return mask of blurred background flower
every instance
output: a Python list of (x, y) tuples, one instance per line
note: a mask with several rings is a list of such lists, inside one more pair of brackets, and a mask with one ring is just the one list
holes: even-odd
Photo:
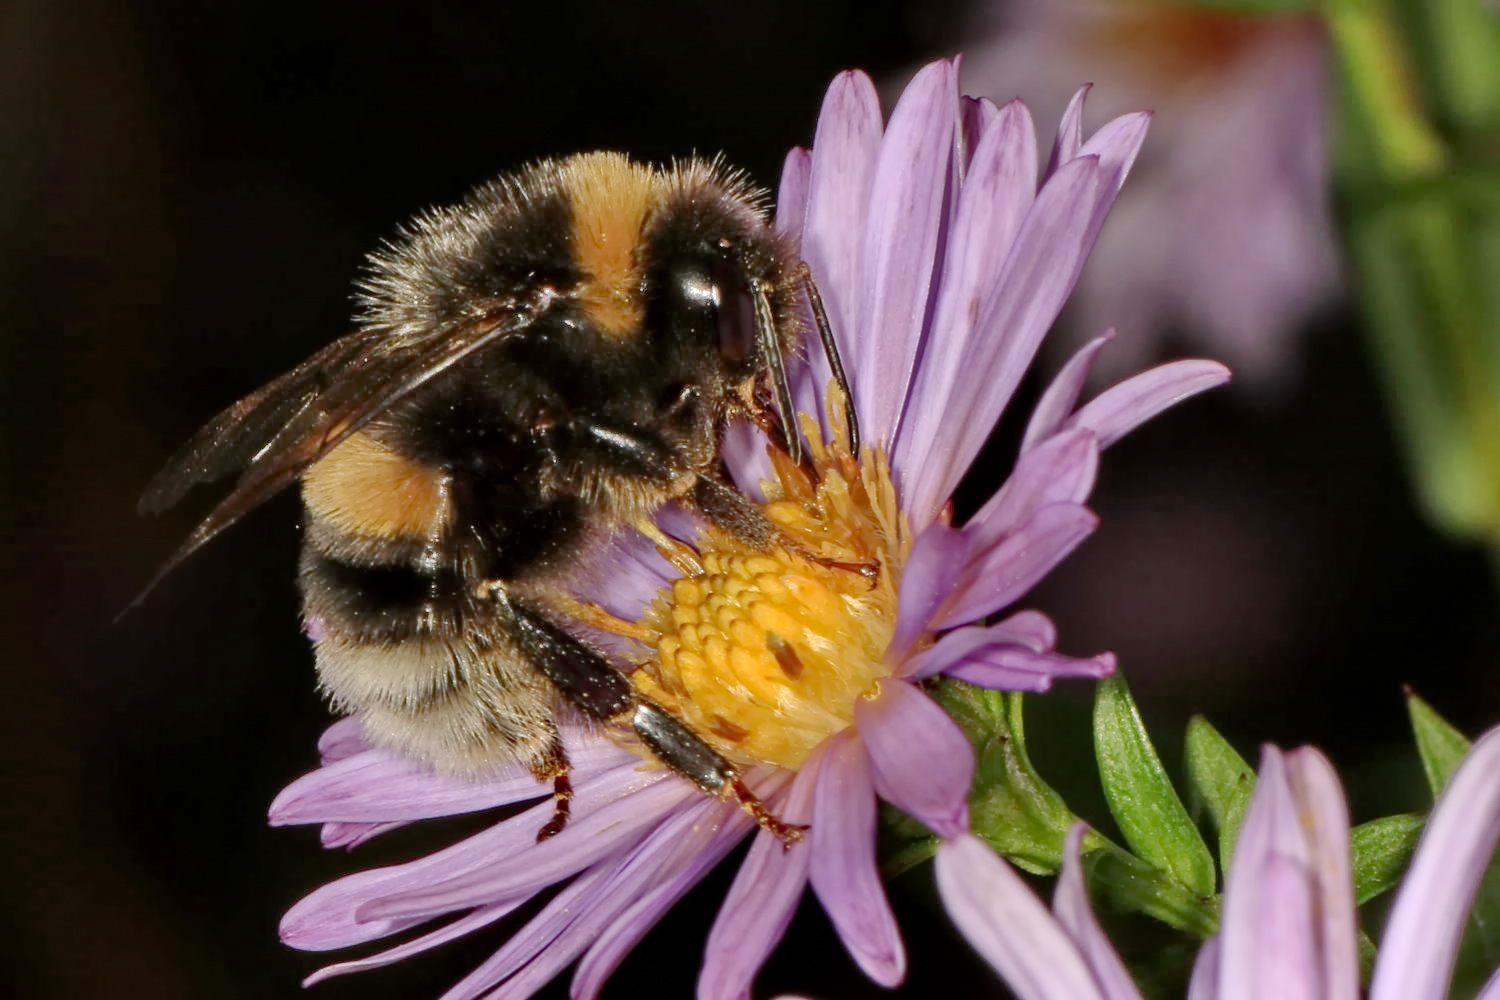
[(1248, 14), (1176, 0), (989, 0), (972, 13), (962, 78), (967, 91), (1002, 101), (1021, 96), (1045, 121), (1083, 80), (1095, 84), (1089, 111), (1101, 121), (1133, 108), (1155, 111), (1150, 142), (1085, 273), (1067, 324), (1075, 343), (1113, 325), (1126, 336), (1102, 376), (1136, 369), (1143, 363), (1183, 349), (1223, 359), (1236, 373), (1236, 384), (1251, 391), (1278, 388), (1299, 369), (1300, 339), (1319, 309), (1330, 306), (1340, 290), (1340, 263), (1330, 211), (1331, 98), (1328, 47), (1320, 24), (1313, 16)]

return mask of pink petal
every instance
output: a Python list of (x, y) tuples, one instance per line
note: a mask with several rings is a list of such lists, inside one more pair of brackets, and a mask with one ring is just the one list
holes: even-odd
[(847, 71), (835, 77), (824, 98), (811, 155), (805, 227), (802, 236), (801, 252), (818, 282), (832, 327), (847, 361), (853, 346), (856, 290), (860, 287), (858, 270), (871, 184), (883, 130), (878, 97), (871, 79), (860, 71)]
[(902, 574), (896, 626), (886, 654), (887, 662), (900, 663), (905, 659), (911, 647), (924, 632), (938, 608), (948, 600), (967, 561), (971, 544), (964, 532), (939, 524), (932, 524), (916, 538)]
[(1050, 176), (1065, 164), (1077, 157), (1082, 144), (1082, 117), (1085, 100), (1092, 86), (1086, 83), (1076, 91), (1066, 107), (1060, 123), (1046, 174)]
[(1204, 360), (1183, 360), (1162, 365), (1132, 377), (1108, 389), (1082, 407), (1066, 422), (1066, 426), (1089, 428), (1098, 437), (1101, 448), (1107, 447), (1146, 421), (1189, 397), (1229, 381), (1230, 371), (1219, 362)]
[(868, 977), (886, 988), (897, 986), (904, 977), (906, 962), (902, 941), (880, 880), (875, 852), (876, 799), (865, 750), (857, 736), (847, 730), (832, 738), (822, 760), (814, 805), (811, 833), (810, 883), (850, 953)]
[(1019, 1000), (1104, 1000), (1076, 946), (1020, 876), (990, 848), (973, 835), (964, 834), (939, 846), (934, 869), (939, 892), (952, 920), (979, 954), (996, 969)]
[(1015, 647), (991, 647), (979, 647), (963, 660), (949, 667), (945, 672), (952, 677), (978, 687), (1001, 690), (1041, 692), (1050, 690), (1053, 681), (1062, 678), (1078, 678), (1099, 679), (1112, 675), (1117, 667), (1114, 654), (1106, 653), (1087, 658), (1073, 658), (1054, 653), (1036, 653)]
[(1028, 591), (1092, 532), (1098, 523), (1097, 517), (1084, 506), (1068, 503), (1056, 503), (1043, 508), (1023, 527), (984, 553), (973, 558), (946, 608), (938, 614), (932, 628), (941, 630), (969, 623), (997, 611), (1018, 599)]
[(1076, 428), (1053, 436), (1041, 446), (1023, 453), (1003, 487), (977, 511), (962, 530), (973, 539), (976, 551), (983, 551), (994, 546), (1032, 519), (1039, 510), (1054, 503), (1080, 504), (1088, 498), (1096, 479), (1099, 457), (1099, 446), (1091, 430)]
[(856, 310), (858, 339), (846, 361), (867, 440), (893, 442), (923, 333), (950, 175), (957, 113), (956, 66), (945, 59), (922, 68), (904, 91), (888, 123), (875, 168), (864, 234)]
[[(789, 846), (765, 830), (759, 831), (719, 911), (707, 942), (696, 995), (702, 1000), (739, 1000), (747, 998), (755, 975), (785, 931), (808, 878), (810, 852), (807, 838)], [(822, 751), (822, 747), (809, 757), (795, 777), (781, 811), (781, 819), (793, 823), (805, 823), (810, 820)]]
[[(720, 812), (718, 820), (703, 826), (713, 833), (706, 847), (692, 852), (688, 865), (671, 877), (648, 889), (643, 896), (605, 929), (581, 960), (573, 981), (571, 997), (594, 997), (628, 954), (672, 905), (751, 831), (752, 822), (742, 809), (732, 805)], [(773, 809), (778, 808), (787, 783), (784, 772), (775, 772), (768, 781), (753, 781), (752, 786), (763, 802)]]
[(1115, 337), (1115, 331), (1111, 329), (1100, 336), (1088, 342), (1074, 354), (1057, 374), (1044, 392), (1034, 408), (1026, 430), (1021, 448), (1022, 453), (1028, 452), (1059, 430), (1072, 413), (1099, 351)]
[(372, 748), (363, 736), (362, 721), (358, 716), (347, 716), (335, 722), (325, 730), (318, 742), (318, 746), (321, 762), (326, 765)]
[(942, 283), (934, 310), (930, 336), (913, 386), (912, 402), (892, 451), (894, 469), (921, 468), (920, 477), (905, 477), (904, 501), (916, 531), (933, 520), (990, 432), (991, 425), (954, 418), (954, 411), (946, 405), (952, 385), (964, 378), (972, 361), (977, 318), (983, 301), (998, 280), (1012, 244), (1035, 195), (1036, 173), (1035, 140), (1030, 117), (1023, 104), (1012, 102), (1000, 110), (978, 148), (958, 200), (957, 214), (946, 246)]
[(334, 977), (384, 966), (409, 958), (445, 943), (465, 936), (513, 912), (524, 900), (517, 899), (506, 905), (491, 905), (474, 910), (432, 931), (384, 951), (359, 959), (324, 966), (303, 980), (302, 987), (309, 987)]
[(1208, 939), (1201, 947), (1193, 968), (1188, 990), (1188, 1000), (1218, 1000), (1219, 994), (1220, 966), (1219, 961), (1220, 948), (1219, 937)]
[[(928, 404), (944, 406), (947, 412), (962, 414), (965, 425), (985, 429), (993, 427), (1028, 368), (1043, 335), (1056, 318), (1081, 269), (1087, 250), (1085, 236), (1100, 192), (1098, 159), (1087, 157), (1072, 160), (1044, 185), (1027, 214), (1003, 268), (980, 306), (966, 365), (946, 396)], [(911, 472), (901, 470), (909, 482)]]
[(1398, 894), (1384, 931), (1369, 1000), (1436, 1000), (1446, 995), (1458, 946), (1477, 887), (1500, 838), (1500, 729), (1492, 729), (1476, 742), (1453, 775), (1435, 806)]
[(1031, 609), (1017, 613), (991, 626), (962, 628), (949, 632), (932, 645), (906, 660), (896, 675), (913, 680), (920, 680), (945, 671), (959, 662), (972, 651), (990, 645), (1018, 647), (1038, 654), (1052, 650), (1056, 640), (1055, 625), (1044, 615)]
[(804, 227), (810, 188), (811, 156), (809, 151), (800, 147), (793, 147), (787, 154), (784, 161), (776, 203), (775, 227), (780, 233), (800, 234)]
[(1331, 998), (1359, 997), (1358, 952), (1359, 926), (1355, 907), (1349, 836), (1349, 819), (1343, 791), (1332, 764), (1321, 754), (1310, 748), (1301, 748), (1285, 754), (1288, 781), (1299, 808), (1300, 822), (1305, 838), (1306, 864), (1310, 866), (1319, 920), (1321, 995)]
[[(545, 802), (436, 853), (405, 864), (352, 874), (318, 889), (294, 905), (281, 920), (281, 936), (288, 945), (304, 950), (326, 950), (362, 943), (398, 931), (446, 910), (440, 906), (402, 917), (390, 915), (383, 919), (365, 912), (371, 905), (409, 891), (422, 892), (441, 885), (481, 880), (480, 873), (501, 869), (503, 874), (525, 869), (543, 848), (563, 841), (562, 856), (556, 846), (546, 849), (542, 859), (553, 858), (549, 870), (527, 884), (523, 878), (511, 891), (498, 890), (467, 905), (481, 905), (531, 892), (591, 864), (594, 859), (618, 846), (618, 835), (627, 836), (670, 811), (670, 803), (698, 793), (683, 783), (668, 781), (666, 772), (647, 773), (631, 768), (603, 776), (576, 789), (574, 820), (560, 835), (537, 845), (534, 834), (551, 815), (551, 802)], [(616, 829), (614, 817), (644, 809), (648, 812), (632, 825)], [(585, 836), (576, 859), (565, 855), (580, 832)], [(598, 830), (601, 816), (607, 833)]]
[[(573, 818), (558, 835), (507, 854), (496, 853), (478, 870), (463, 868), (409, 888), (387, 891), (356, 910), (356, 918), (364, 920), (430, 915), (474, 906), (523, 892), (534, 892), (561, 881), (594, 864), (642, 836), (700, 793), (671, 772), (654, 772), (659, 780), (601, 804), (588, 786), (575, 790)], [(552, 815), (550, 801), (528, 810), (543, 822)], [(500, 825), (519, 827), (523, 834), (529, 825), (512, 818)], [(541, 823), (530, 830), (533, 838)]]
[(1103, 996), (1109, 1000), (1140, 1000), (1140, 995), (1123, 963), (1104, 933), (1092, 911), (1085, 886), (1080, 846), (1087, 829), (1086, 824), (1076, 823), (1069, 831), (1066, 842), (1065, 857), (1054, 894), (1053, 911), (1059, 923), (1072, 939), (1088, 967)]
[(880, 682), (878, 696), (855, 701), (855, 721), (869, 756), (875, 788), (879, 795), (944, 837), (956, 836), (968, 829), (967, 800), (975, 767), (972, 747), (960, 728), (931, 698), (912, 685), (894, 678)]

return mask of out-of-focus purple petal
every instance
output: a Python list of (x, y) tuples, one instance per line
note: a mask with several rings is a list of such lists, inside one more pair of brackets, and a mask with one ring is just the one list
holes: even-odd
[(1330, 998), (1357, 998), (1359, 994), (1358, 961), (1358, 926), (1350, 852), (1349, 819), (1343, 791), (1332, 764), (1320, 753), (1309, 747), (1286, 753), (1287, 778), (1299, 810), (1300, 824), (1306, 838), (1307, 855), (1319, 919), (1319, 953), (1321, 995)]
[(1219, 941), (1216, 937), (1208, 940), (1201, 947), (1195, 960), (1187, 995), (1189, 1000), (1219, 1000)]
[(1085, 84), (1076, 91), (1066, 107), (1060, 122), (1050, 159), (1046, 171), (1046, 176), (1050, 177), (1062, 166), (1077, 157), (1082, 146), (1082, 117), (1085, 100), (1093, 84)]
[(1091, 909), (1085, 887), (1081, 854), (1081, 844), (1088, 827), (1082, 823), (1077, 823), (1069, 830), (1065, 847), (1065, 857), (1053, 898), (1053, 911), (1059, 923), (1070, 936), (1089, 969), (1096, 984), (1105, 1000), (1140, 1000), (1140, 994), (1120, 958), (1105, 935)]
[(434, 930), (386, 950), (360, 959), (331, 964), (318, 970), (303, 980), (302, 986), (308, 987), (337, 976), (384, 966), (413, 956), (473, 932), (513, 912), (520, 905), (521, 899), (505, 905), (491, 905), (479, 908)]
[(961, 379), (977, 377), (969, 370), (979, 309), (1005, 266), (1007, 255), (1035, 195), (1036, 159), (1034, 131), (1028, 111), (1017, 101), (999, 110), (977, 150), (958, 200), (957, 211), (949, 239), (929, 336), (912, 388), (912, 400), (891, 450), (893, 469), (920, 469), (920, 477), (902, 476), (904, 505), (916, 530), (933, 520), (990, 432), (991, 425), (957, 418), (948, 403), (951, 387)]
[(782, 233), (799, 234), (804, 228), (810, 187), (811, 155), (807, 149), (793, 146), (785, 158), (776, 203), (775, 228)]
[[(878, 98), (873, 82), (861, 71), (847, 71), (834, 78), (823, 100), (811, 158), (805, 228), (802, 234), (801, 253), (818, 282), (832, 328), (844, 353), (855, 349), (850, 339), (856, 313), (855, 294), (860, 285), (859, 268), (866, 210), (883, 128)], [(809, 352), (815, 359), (819, 352)]]
[(326, 729), (318, 741), (318, 747), (321, 763), (326, 765), (372, 748), (364, 738), (361, 719), (356, 716), (347, 716), (335, 722)]
[(1080, 504), (1089, 497), (1097, 474), (1099, 447), (1092, 431), (1076, 428), (1055, 435), (1042, 445), (1021, 455), (1011, 475), (1001, 489), (975, 513), (962, 530), (973, 539), (976, 551), (984, 551), (1016, 531), (1044, 507), (1061, 502)]
[[(1335, 1000), (1334, 995), (1326, 992), (1320, 977), (1320, 963), (1317, 951), (1316, 903), (1310, 884), (1309, 872), (1297, 859), (1274, 852), (1264, 859), (1259, 871), (1263, 903), (1256, 914), (1255, 945), (1259, 960), (1254, 978), (1241, 984), (1220, 983), (1226, 998), (1239, 996), (1246, 1000), (1258, 1000), (1263, 997), (1281, 1000)], [(1357, 1000), (1356, 994), (1346, 1000)]]
[[(1226, 1000), (1246, 995), (1258, 977), (1262, 958), (1258, 952), (1257, 934), (1260, 922), (1262, 881), (1260, 872), (1275, 849), (1278, 820), (1294, 810), (1286, 784), (1281, 756), (1275, 748), (1267, 747), (1263, 753), (1255, 791), (1241, 826), (1233, 858), (1225, 879), (1218, 963), (1220, 995)], [(1297, 925), (1306, 933), (1311, 933), (1304, 914), (1289, 914), (1284, 919)]]
[[(759, 830), (709, 933), (697, 986), (698, 1000), (741, 1000), (748, 997), (753, 977), (784, 933), (807, 880), (810, 854), (807, 838), (789, 846), (767, 831)], [(806, 824), (811, 818), (813, 798), (821, 766), (822, 746), (807, 759), (794, 778), (780, 813), (784, 822)]]
[(923, 823), (941, 837), (954, 837), (968, 829), (967, 799), (975, 767), (972, 746), (958, 725), (926, 694), (905, 681), (889, 678), (880, 682), (877, 697), (858, 699), (855, 704), (855, 722), (870, 758), (874, 785), (880, 796)]
[(1115, 331), (1110, 329), (1078, 350), (1061, 369), (1041, 396), (1030, 417), (1021, 448), (1023, 454), (1038, 446), (1043, 440), (1057, 432), (1072, 413), (1099, 351), (1115, 337)]
[(969, 564), (947, 607), (939, 613), (933, 625), (935, 629), (957, 627), (996, 612), (1021, 597), (1090, 534), (1099, 521), (1088, 508), (1072, 503), (1056, 503), (1043, 508), (1024, 526)]
[(1486, 983), (1485, 985), (1476, 996), (1476, 1000), (1500, 1000), (1500, 970), (1497, 970)]
[(935, 862), (936, 882), (948, 913), (975, 950), (998, 971), (1020, 1000), (1104, 1000), (1076, 946), (1021, 877), (978, 838), (966, 833), (940, 845)]
[[(1341, 791), (1326, 760), (1307, 750), (1293, 764), (1274, 746), (1263, 750), (1255, 792), (1245, 817), (1226, 884), (1220, 941), (1218, 995), (1226, 1000), (1252, 1000), (1264, 996), (1306, 996), (1320, 1000), (1357, 1000), (1357, 983), (1346, 973), (1325, 980), (1325, 965), (1342, 961), (1352, 970), (1358, 957), (1349, 949), (1353, 939), (1337, 930), (1324, 942), (1323, 917), (1333, 908), (1353, 909), (1353, 888), (1348, 876), (1348, 816)], [(1343, 954), (1322, 956), (1316, 952), (1323, 943), (1333, 944)], [(1315, 868), (1323, 862), (1333, 866), (1326, 883)], [(1343, 853), (1342, 861), (1322, 856)], [(1299, 772), (1295, 784), (1289, 774), (1292, 770)]]
[(965, 425), (989, 429), (995, 424), (1027, 370), (1043, 335), (1057, 316), (1080, 271), (1086, 251), (1084, 239), (1099, 193), (1099, 164), (1096, 157), (1080, 157), (1069, 162), (1043, 186), (1027, 214), (1000, 275), (981, 304), (965, 368), (942, 401), (950, 413), (962, 414)]
[(1380, 944), (1379, 958), (1370, 989), (1370, 1000), (1436, 1000), (1446, 995), (1461, 934), (1480, 880), (1500, 838), (1500, 729), (1492, 729), (1477, 741), (1452, 776), (1433, 811), (1396, 898)]
[(926, 629), (936, 611), (949, 597), (968, 558), (971, 544), (964, 532), (939, 524), (932, 524), (916, 538), (902, 575), (896, 625), (886, 655), (888, 662), (895, 664), (904, 661), (912, 645)]
[(858, 339), (844, 359), (851, 369), (850, 376), (863, 432), (870, 441), (893, 442), (923, 334), (952, 165), (954, 131), (957, 124), (956, 66), (946, 59), (924, 66), (903, 92), (887, 126), (875, 168), (865, 224), (856, 309)]
[(1016, 647), (981, 647), (945, 671), (948, 675), (978, 687), (1001, 690), (1041, 692), (1049, 690), (1054, 680), (1066, 678), (1099, 679), (1113, 675), (1116, 668), (1116, 657), (1109, 652), (1086, 658), (1076, 658), (1054, 653), (1039, 654)]
[(1204, 360), (1183, 360), (1162, 365), (1132, 377), (1104, 391), (1077, 411), (1065, 424), (1069, 427), (1086, 427), (1097, 435), (1101, 448), (1107, 447), (1149, 419), (1187, 398), (1229, 381), (1230, 371), (1219, 362)]
[(903, 944), (880, 880), (875, 854), (876, 800), (866, 752), (857, 735), (847, 730), (831, 738), (821, 764), (811, 826), (810, 883), (851, 955), (868, 977), (884, 987), (895, 987), (904, 977), (906, 962)]

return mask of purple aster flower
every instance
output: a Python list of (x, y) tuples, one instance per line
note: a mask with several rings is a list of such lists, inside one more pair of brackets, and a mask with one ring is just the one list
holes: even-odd
[[(960, 528), (952, 525), (949, 498), (1012, 395), (1070, 290), (1146, 132), (1146, 115), (1122, 116), (1083, 142), (1077, 103), (1064, 119), (1049, 172), (1038, 178), (1035, 134), (1026, 107), (959, 99), (956, 64), (940, 61), (919, 72), (884, 127), (873, 84), (863, 73), (843, 73), (829, 88), (812, 151), (793, 150), (783, 177), (777, 224), (797, 238), (818, 282), (845, 361), (866, 448), (849, 453), (824, 361), (815, 354), (795, 376), (813, 461), (798, 468), (743, 428), (725, 446), (730, 474), (818, 564), (794, 553), (751, 550), (680, 510), (662, 516), (667, 533), (693, 542), (675, 551), (672, 566), (637, 536), (619, 539), (588, 598), (622, 621), (610, 647), (635, 666), (637, 683), (743, 767), (748, 785), (782, 820), (809, 827), (792, 845), (761, 829), (734, 803), (709, 797), (598, 731), (566, 730), (565, 743), (575, 764), (573, 820), (557, 837), (534, 841), (552, 811), (544, 789), (519, 767), (477, 784), (445, 779), (362, 744), (355, 721), (337, 724), (324, 741), (324, 767), (289, 786), (272, 806), (272, 823), (322, 823), (325, 844), (351, 846), (403, 822), (537, 799), (543, 801), (444, 851), (403, 865), (351, 875), (313, 893), (285, 915), (282, 938), (299, 949), (322, 950), (367, 943), (445, 918), (449, 921), (375, 956), (324, 968), (313, 979), (395, 961), (498, 920), (550, 886), (564, 885), (538, 914), (447, 996), (525, 997), (576, 960), (572, 995), (591, 998), (652, 923), (738, 842), (756, 836), (708, 937), (698, 994), (743, 997), (809, 884), (856, 962), (874, 981), (891, 986), (904, 977), (905, 952), (876, 870), (876, 797), (892, 802), (946, 839), (965, 836), (973, 757), (967, 738), (919, 685), (940, 672), (990, 687), (1043, 691), (1056, 677), (1098, 677), (1114, 669), (1111, 655), (1077, 659), (1057, 654), (1051, 621), (1030, 609), (985, 623), (1018, 599), (1095, 528), (1086, 506), (1101, 449), (1165, 407), (1228, 378), (1217, 362), (1177, 362), (1137, 376), (1078, 406), (1082, 385), (1108, 335), (1089, 344), (1060, 372), (1031, 414), (1020, 456), (1006, 485)], [(835, 564), (876, 565), (874, 579)]]
[[(1349, 820), (1342, 790), (1329, 761), (1311, 747), (1285, 753), (1267, 746), (1222, 897), (1222, 934), (1205, 944), (1195, 965), (1188, 1000), (1359, 1000), (1358, 922), (1351, 871)], [(1084, 826), (1072, 830), (1051, 914), (1009, 864), (971, 834), (952, 839), (939, 849), (936, 865), (938, 886), (950, 913), (967, 938), (1023, 1000), (1139, 1000), (1139, 994), (1088, 907), (1079, 855)], [(1500, 836), (1500, 728), (1482, 736), (1454, 774), (1432, 814), (1386, 924), (1374, 970), (1368, 1000), (1440, 1000), (1447, 996), (1457, 951), (1474, 896)], [(1499, 971), (1480, 994), (1480, 1000), (1500, 999)]]
[(1081, 79), (1098, 85), (1095, 115), (1142, 107), (1154, 109), (1153, 143), (1102, 236), (1074, 299), (1074, 329), (1081, 338), (1109, 323), (1128, 335), (1100, 374), (1130, 372), (1159, 354), (1169, 332), (1230, 364), (1244, 384), (1273, 384), (1295, 370), (1293, 337), (1312, 312), (1333, 300), (1341, 286), (1339, 255), (1329, 207), (1328, 45), (1316, 17), (1227, 11), (1175, 0), (985, 0), (963, 68), (966, 90), (1002, 98), (1021, 96), (1042, 116), (1062, 107)]

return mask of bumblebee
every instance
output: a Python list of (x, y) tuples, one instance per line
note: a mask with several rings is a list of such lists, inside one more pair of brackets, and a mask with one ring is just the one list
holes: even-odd
[(767, 829), (796, 837), (749, 792), (736, 768), (689, 727), (647, 697), (578, 632), (580, 607), (569, 591), (604, 537), (632, 526), (667, 544), (650, 517), (666, 502), (682, 503), (737, 537), (762, 547), (785, 543), (758, 509), (722, 477), (718, 443), (728, 420), (753, 418), (796, 459), (800, 453), (785, 364), (812, 316), (837, 379), (844, 378), (815, 286), (791, 245), (768, 226), (761, 197), (739, 173), (697, 158), (658, 169), (610, 152), (547, 160), (483, 184), (456, 205), (420, 213), (370, 258), (360, 286), (358, 328), (220, 414), (192, 438), (148, 487), (141, 509), (154, 512), (177, 502), (194, 484), (240, 473), (233, 490), (197, 526), (156, 579), (276, 492), (300, 479), (306, 520), (299, 575), (305, 627), (313, 642), (320, 686), (337, 710), (361, 715), (368, 740), (448, 773), (479, 774), (503, 761), (519, 761), (554, 788), (556, 811), (538, 839), (559, 831), (568, 820), (569, 768), (555, 719), (570, 708), (597, 722), (626, 725), (661, 762), (710, 793), (735, 796)]

